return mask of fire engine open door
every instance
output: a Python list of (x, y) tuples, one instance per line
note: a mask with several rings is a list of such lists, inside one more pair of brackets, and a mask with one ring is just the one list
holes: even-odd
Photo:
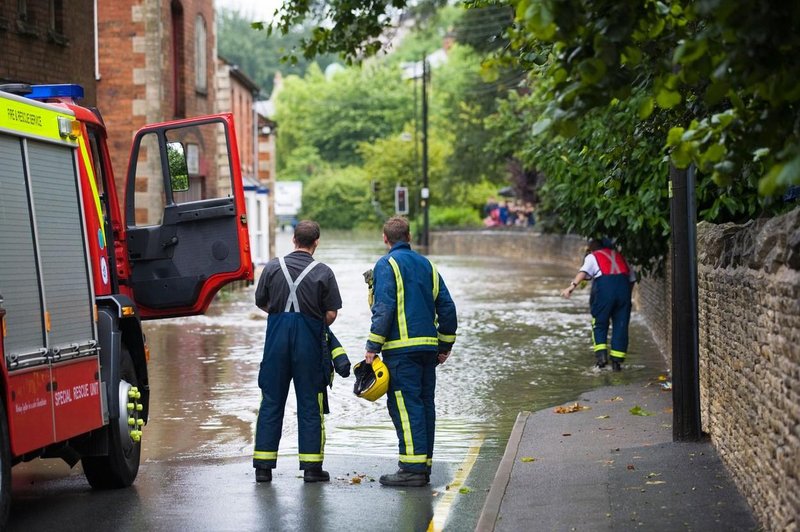
[(234, 280), (249, 279), (253, 276), (238, 150), (231, 115), (223, 114), (154, 125), (139, 130), (134, 139), (126, 186), (127, 247), (131, 268), (129, 283), (142, 318), (159, 318), (203, 313), (219, 288)]

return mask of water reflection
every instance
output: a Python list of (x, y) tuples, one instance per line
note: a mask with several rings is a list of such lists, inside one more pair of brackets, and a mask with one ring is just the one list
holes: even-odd
[[(609, 384), (620, 384), (658, 375), (665, 366), (644, 324), (634, 315), (630, 330), (629, 366), (622, 373), (593, 372), (588, 309), (588, 290), (577, 293), (568, 301), (558, 297), (559, 290), (574, 273), (558, 266), (490, 257), (433, 256), (455, 300), (459, 315), (459, 337), (450, 361), (438, 369), (436, 460), (461, 461), (474, 436), (486, 437), (484, 452), (501, 453), (518, 411), (543, 409), (575, 398), (582, 391)], [(253, 305), (254, 286), (217, 299), (206, 316), (151, 322), (146, 325), (151, 351), (152, 416), (144, 437), (145, 458), (151, 460), (203, 456), (221, 457), (250, 455), (252, 447), (252, 433), (260, 397), (256, 378), (261, 358), (266, 316)], [(315, 257), (332, 266), (340, 286), (345, 304), (332, 328), (354, 363), (362, 358), (370, 320), (366, 287), (362, 275), (384, 251), (378, 234), (367, 237), (325, 234)], [(332, 413), (326, 418), (327, 454), (363, 454), (396, 456), (397, 440), (383, 401), (373, 404), (353, 397), (351, 379), (337, 378), (329, 395)], [(294, 391), (289, 392), (280, 454), (297, 453)], [(291, 251), (290, 234), (279, 235), (278, 253)]]

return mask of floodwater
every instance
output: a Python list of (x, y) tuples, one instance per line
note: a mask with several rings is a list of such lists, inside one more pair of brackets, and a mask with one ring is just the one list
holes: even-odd
[[(434, 461), (461, 462), (470, 447), (479, 446), (482, 458), (499, 461), (518, 412), (538, 410), (571, 401), (588, 389), (654, 378), (665, 371), (665, 364), (643, 322), (633, 313), (628, 361), (621, 373), (593, 370), (588, 308), (588, 290), (578, 291), (567, 301), (558, 294), (574, 275), (572, 268), (495, 257), (431, 256), (452, 294), (459, 312), (458, 338), (450, 359), (437, 370), (437, 435)], [(257, 375), (262, 354), (266, 315), (253, 305), (254, 285), (219, 295), (205, 316), (148, 322), (145, 327), (150, 348), (151, 415), (143, 440), (145, 461), (156, 462), (176, 459), (250, 457), (259, 398)], [(314, 257), (328, 264), (336, 274), (344, 304), (332, 329), (344, 346), (353, 364), (362, 359), (370, 322), (366, 285), (362, 276), (385, 251), (379, 235), (325, 234)], [(331, 413), (326, 417), (327, 455), (396, 457), (397, 440), (382, 399), (373, 404), (352, 395), (353, 377), (342, 379), (337, 376), (329, 396)], [(279, 460), (297, 461), (295, 401), (291, 390), (285, 417)], [(277, 246), (279, 255), (291, 251), (291, 235), (279, 232)]]

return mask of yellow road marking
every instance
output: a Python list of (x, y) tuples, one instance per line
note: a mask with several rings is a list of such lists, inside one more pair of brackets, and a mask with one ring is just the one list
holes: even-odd
[(438, 532), (442, 531), (454, 501), (475, 463), (485, 437), (484, 435), (479, 435), (473, 440), (465, 458), (458, 469), (453, 481), (449, 485), (450, 489), (446, 491), (438, 503), (435, 508), (433, 517), (427, 529), (428, 532)]

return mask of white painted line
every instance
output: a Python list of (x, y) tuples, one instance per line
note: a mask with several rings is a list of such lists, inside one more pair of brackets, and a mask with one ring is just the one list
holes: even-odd
[(468, 476), (476, 461), (483, 443), (485, 436), (482, 434), (474, 438), (464, 460), (459, 467), (453, 480), (449, 485), (449, 490), (446, 490), (435, 508), (433, 517), (428, 527), (428, 532), (438, 532), (442, 531), (455, 499)]

